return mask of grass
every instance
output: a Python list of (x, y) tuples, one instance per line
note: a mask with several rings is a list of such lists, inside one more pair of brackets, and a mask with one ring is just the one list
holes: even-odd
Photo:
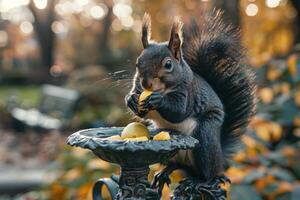
[(0, 86), (0, 102), (4, 103), (10, 100), (14, 100), (15, 101), (23, 107), (36, 107), (39, 103), (40, 95), (40, 91), (41, 87), (38, 85), (7, 85), (3, 86)]

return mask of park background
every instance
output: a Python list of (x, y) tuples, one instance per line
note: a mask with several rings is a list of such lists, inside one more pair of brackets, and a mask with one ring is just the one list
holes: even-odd
[[(258, 98), (257, 113), (243, 139), (243, 144), (226, 171), (233, 183), (230, 189), (230, 199), (257, 200), (300, 200), (300, 84), (300, 1), (295, 0), (118, 0), (0, 0), (0, 200), (7, 200), (53, 200), (80, 200), (91, 199), (91, 187), (96, 180), (102, 177), (109, 177), (112, 172), (118, 173), (117, 167), (99, 159), (86, 150), (68, 147), (66, 143), (67, 136), (80, 129), (105, 126), (123, 126), (134, 120), (124, 105), (124, 95), (129, 91), (135, 67), (135, 60), (142, 48), (140, 40), (141, 20), (145, 11), (152, 15), (153, 39), (159, 41), (167, 40), (174, 16), (181, 16), (183, 21), (188, 25), (189, 19), (209, 12), (216, 7), (224, 10), (224, 20), (240, 28), (241, 41), (247, 50), (247, 59), (257, 78), (258, 87), (257, 94)], [(177, 171), (172, 177), (173, 182), (178, 182), (183, 175)], [(154, 164), (151, 168), (151, 174), (162, 167)], [(164, 188), (164, 200), (170, 193), (169, 189)]]

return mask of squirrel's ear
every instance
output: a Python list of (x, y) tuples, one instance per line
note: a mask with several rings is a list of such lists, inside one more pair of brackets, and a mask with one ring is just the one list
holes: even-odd
[(151, 36), (151, 18), (149, 14), (147, 13), (145, 13), (143, 18), (142, 25), (142, 44), (144, 49), (148, 47), (150, 38)]
[(172, 26), (171, 33), (168, 45), (168, 47), (176, 59), (179, 59), (181, 55), (181, 46), (183, 38), (182, 37), (182, 29), (183, 25), (182, 21), (178, 18), (176, 18)]

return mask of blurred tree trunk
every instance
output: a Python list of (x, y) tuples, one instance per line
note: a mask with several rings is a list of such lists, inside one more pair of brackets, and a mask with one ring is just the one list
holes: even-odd
[(105, 17), (102, 21), (102, 30), (99, 34), (98, 38), (99, 38), (98, 42), (99, 56), (98, 63), (102, 65), (109, 71), (115, 71), (116, 67), (121, 65), (122, 63), (126, 62), (126, 56), (119, 57), (115, 55), (111, 48), (109, 41), (110, 41), (111, 35), (111, 26), (114, 18), (113, 17), (113, 1), (111, 0), (104, 0), (105, 5), (108, 7), (107, 15)]
[(223, 10), (224, 12), (225, 21), (229, 22), (231, 24), (236, 27), (239, 27), (239, 16), (240, 18), (239, 9), (239, 0), (213, 0), (213, 3), (215, 6), (216, 7)]
[(55, 9), (54, 11), (55, 4), (55, 0), (49, 0), (46, 8), (41, 10), (37, 8), (36, 7), (33, 2), (34, 1), (30, 1), (29, 8), (31, 11), (34, 17), (34, 21), (33, 25), (39, 42), (42, 63), (43, 63), (46, 74), (50, 73), (49, 72), (50, 67), (53, 65), (54, 59), (53, 54), (54, 56), (54, 45), (55, 35), (51, 28), (52, 23), (55, 19)]
[(102, 26), (102, 31), (100, 32), (99, 41), (99, 53), (100, 51), (99, 62), (101, 64), (108, 64), (113, 60), (112, 56), (113, 57), (111, 49), (109, 43), (110, 33), (110, 29), (112, 22), (113, 19), (112, 2), (105, 1), (106, 6), (107, 4), (108, 10), (106, 17), (103, 19)]
[(291, 0), (292, 5), (293, 5), (297, 12), (296, 27), (296, 29), (295, 42), (298, 43), (300, 42), (300, 1), (298, 0)]

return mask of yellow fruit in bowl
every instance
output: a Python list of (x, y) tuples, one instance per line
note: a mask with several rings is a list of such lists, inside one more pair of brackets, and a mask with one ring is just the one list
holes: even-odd
[(108, 140), (115, 141), (122, 140), (121, 136), (119, 135), (114, 135), (106, 138), (104, 138)]
[(164, 140), (170, 140), (171, 138), (168, 132), (166, 131), (162, 131), (160, 132), (153, 137), (153, 140), (161, 140), (159, 141)]
[(146, 126), (141, 123), (137, 122), (135, 122), (128, 124), (123, 130), (121, 136), (122, 139), (129, 138), (145, 137), (148, 139), (149, 137), (149, 131)]
[(139, 106), (139, 110), (142, 110), (142, 107), (141, 106), (143, 101), (147, 99), (146, 98), (152, 94), (153, 92), (149, 90), (144, 90), (139, 97), (138, 106), (139, 104), (138, 108)]
[(148, 141), (149, 139), (145, 136), (141, 136), (143, 137), (128, 138), (123, 139), (126, 141)]

